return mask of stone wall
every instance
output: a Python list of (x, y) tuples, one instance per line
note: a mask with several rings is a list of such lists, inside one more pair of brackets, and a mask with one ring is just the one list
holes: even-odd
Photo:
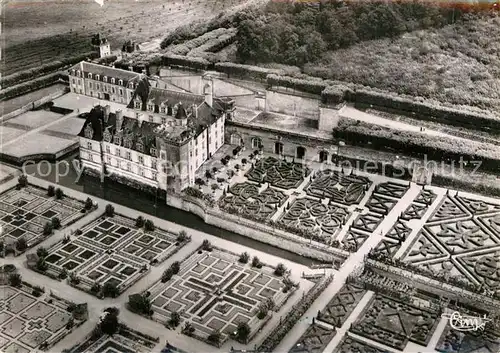
[(320, 110), (319, 106), (320, 100), (317, 99), (290, 94), (286, 94), (268, 90), (266, 93), (266, 111), (298, 116), (311, 119), (319, 120)]
[(256, 149), (252, 144), (252, 140), (256, 138), (260, 138), (265, 153), (275, 153), (275, 147), (276, 143), (283, 143), (283, 156), (293, 157), (297, 157), (297, 147), (305, 147), (305, 160), (319, 161), (319, 152), (326, 151), (330, 157), (337, 148), (333, 140), (330, 141), (310, 138), (305, 136), (296, 135), (268, 128), (267, 129), (249, 126), (246, 127), (242, 124), (232, 123), (227, 123), (225, 131), (226, 133), (225, 140), (231, 142), (231, 135), (235, 134), (242, 138), (244, 145), (250, 149)]
[(318, 129), (324, 131), (329, 131), (333, 133), (333, 129), (338, 125), (339, 117), (339, 110), (329, 108), (321, 107), (319, 108), (320, 112), (318, 128)]
[(276, 234), (281, 231), (277, 230), (275, 234), (263, 230), (257, 229), (257, 226), (249, 226), (253, 221), (245, 220), (246, 225), (239, 221), (235, 221), (236, 216), (219, 211), (207, 208), (201, 200), (191, 200), (185, 199), (172, 195), (168, 195), (167, 200), (168, 205), (174, 207), (196, 214), (208, 224), (213, 225), (226, 230), (234, 232), (264, 243), (278, 247), (297, 254), (324, 262), (332, 263), (337, 260), (345, 261), (347, 255), (333, 249), (322, 249), (310, 245), (305, 238), (303, 242), (301, 240), (293, 241), (294, 236), (290, 234), (290, 237)]

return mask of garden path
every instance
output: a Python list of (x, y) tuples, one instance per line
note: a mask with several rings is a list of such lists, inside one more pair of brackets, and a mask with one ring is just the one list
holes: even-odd
[[(303, 272), (309, 273), (308, 267), (265, 253), (192, 229), (145, 214), (136, 210), (93, 197), (93, 201), (97, 202), (98, 208), (94, 211), (63, 231), (56, 231), (52, 237), (27, 252), (34, 253), (39, 246), (48, 247), (60, 240), (67, 234), (96, 218), (103, 212), (106, 204), (112, 204), (116, 212), (134, 219), (140, 215), (153, 221), (157, 227), (174, 232), (184, 230), (192, 237), (192, 241), (178, 252), (157, 267), (152, 267), (149, 273), (117, 298), (100, 300), (63, 282), (56, 281), (28, 269), (25, 263), (25, 255), (14, 257), (10, 256), (5, 259), (6, 263), (14, 264), (24, 280), (34, 285), (44, 287), (47, 291), (52, 290), (55, 294), (77, 303), (88, 303), (89, 319), (86, 323), (63, 339), (53, 347), (53, 351), (61, 351), (72, 346), (83, 339), (90, 332), (97, 322), (102, 312), (105, 308), (113, 306), (120, 309), (120, 320), (132, 328), (161, 339), (155, 350), (160, 351), (167, 341), (177, 347), (197, 352), (220, 352), (220, 350), (181, 334), (179, 329), (175, 331), (169, 331), (161, 324), (132, 313), (125, 308), (130, 294), (141, 292), (145, 290), (158, 280), (165, 269), (174, 261), (181, 261), (199, 247), (204, 239), (208, 239), (214, 246), (221, 247), (237, 253), (247, 252), (252, 256), (258, 256), (261, 261), (272, 265), (282, 262), (291, 272), (293, 280), (297, 281)], [(284, 315), (296, 302), (307, 287), (297, 291), (281, 310), (279, 314)], [(89, 195), (58, 185), (67, 196), (85, 200)], [(28, 175), (28, 182), (46, 188), (53, 183)], [(17, 184), (17, 178), (4, 183), (0, 187), (0, 193)], [(277, 313), (267, 325), (265, 330), (279, 324), (279, 317)], [(237, 348), (245, 348), (230, 340), (223, 347), (224, 351), (229, 351), (230, 346)], [(256, 341), (263, 340), (267, 331), (262, 331)]]

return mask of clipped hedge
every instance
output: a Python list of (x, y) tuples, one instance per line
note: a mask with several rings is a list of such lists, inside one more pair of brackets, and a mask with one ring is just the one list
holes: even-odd
[(327, 82), (321, 79), (316, 79), (312, 78), (308, 79), (296, 78), (288, 76), (284, 76), (273, 74), (269, 74), (266, 79), (268, 86), (279, 86), (296, 89), (305, 92), (320, 95), (327, 86)]
[(17, 73), (0, 78), (0, 86), (4, 89), (17, 84), (21, 82), (33, 79), (48, 73), (50, 73), (65, 67), (66, 66), (72, 65), (84, 60), (95, 57), (96, 53), (92, 52), (87, 52), (79, 55), (56, 61), (36, 67), (18, 72)]
[(212, 39), (188, 52), (187, 56), (198, 56), (201, 54), (206, 52), (211, 53), (215, 53), (221, 50), (227, 46), (233, 43), (236, 39), (236, 33), (237, 33), (235, 29), (228, 29), (225, 33), (221, 35), (216, 38)]
[(340, 138), (353, 145), (366, 144), (373, 148), (383, 150), (388, 148), (400, 150), (406, 154), (417, 156), (421, 159), (425, 154), (429, 160), (435, 160), (439, 161), (443, 160), (460, 162), (462, 157), (465, 161), (467, 160), (482, 161), (482, 168), (491, 171), (498, 171), (500, 167), (500, 148), (496, 145), (464, 139), (446, 138), (426, 134), (418, 132), (396, 130), (381, 126), (348, 118), (342, 117), (339, 122), (338, 127), (334, 129), (334, 134), (336, 138)]
[(350, 99), (354, 95), (354, 91), (345, 85), (339, 85), (331, 85), (326, 87), (321, 93), (321, 99), (322, 103), (327, 104), (339, 104), (344, 102)]
[(210, 62), (204, 59), (195, 57), (189, 57), (178, 55), (171, 54), (167, 54), (162, 56), (162, 64), (169, 66), (183, 66), (198, 70), (207, 70), (212, 68), (214, 66)]
[(280, 74), (282, 70), (276, 69), (270, 69), (249, 65), (237, 64), (229, 62), (224, 62), (220, 63), (216, 63), (214, 66), (216, 71), (222, 72), (230, 76), (234, 76), (242, 78), (250, 78), (262, 80), (266, 80), (269, 73), (270, 74)]
[(392, 109), (398, 112), (405, 113), (411, 116), (415, 115), (419, 119), (435, 121), (446, 124), (470, 128), (476, 130), (490, 131), (491, 129), (500, 130), (500, 116), (494, 114), (490, 112), (476, 111), (457, 107), (453, 108), (426, 101), (418, 101), (410, 97), (405, 97), (387, 92), (382, 92), (366, 89), (357, 89), (353, 98), (354, 102), (364, 104), (373, 105), (378, 107)]
[(10, 87), (6, 89), (0, 91), (0, 99), (5, 100), (13, 98), (33, 91), (47, 87), (58, 82), (68, 82), (68, 76), (59, 72), (48, 75)]
[(102, 65), (105, 64), (109, 64), (115, 62), (117, 60), (117, 56), (115, 55), (112, 55), (97, 59), (97, 63)]
[[(216, 47), (221, 44), (217, 44), (219, 38), (225, 38), (227, 34), (230, 37), (234, 37), (236, 34), (236, 29), (232, 28), (228, 29), (224, 28), (220, 28), (209, 32), (208, 32), (196, 38), (187, 41), (181, 44), (175, 45), (169, 48), (167, 48), (167, 52), (178, 55), (188, 55), (188, 53), (195, 49), (203, 46), (208, 43), (211, 43), (206, 47), (209, 48), (213, 46)], [(203, 51), (212, 51), (210, 50), (200, 50)]]

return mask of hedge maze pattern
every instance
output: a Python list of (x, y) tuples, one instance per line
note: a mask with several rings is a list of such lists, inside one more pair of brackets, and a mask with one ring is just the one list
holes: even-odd
[(431, 309), (422, 309), (386, 296), (377, 295), (369, 304), (362, 315), (356, 320), (351, 329), (352, 332), (400, 350), (404, 350), (408, 342), (411, 341), (423, 346), (427, 345), (440, 318), (440, 313)]
[(142, 277), (144, 267), (153, 260), (160, 262), (178, 250), (179, 246), (183, 245), (176, 242), (176, 235), (169, 233), (158, 228), (151, 232), (145, 232), (135, 226), (135, 220), (116, 214), (112, 217), (101, 217), (83, 228), (80, 235), (76, 235), (68, 242), (61, 241), (49, 249), (49, 254), (45, 260), (49, 267), (48, 271), (58, 275), (65, 270), (69, 272), (74, 272), (80, 280), (79, 287), (83, 289), (91, 287), (95, 282), (103, 285), (108, 282), (116, 284), (121, 292)]
[(340, 172), (329, 170), (321, 170), (311, 176), (311, 181), (305, 189), (307, 195), (322, 199), (327, 198), (335, 202), (348, 205), (356, 204), (360, 203), (371, 184), (371, 182), (368, 178), (354, 175), (346, 175)]
[(237, 256), (220, 249), (215, 249), (211, 252), (201, 250), (185, 259), (181, 264), (179, 273), (165, 283), (158, 282), (148, 289), (152, 300), (154, 313), (153, 318), (163, 323), (169, 320), (171, 312), (178, 312), (184, 321), (189, 321), (195, 329), (194, 336), (205, 340), (213, 331), (218, 331), (226, 338), (236, 330), (238, 323), (243, 322), (247, 323), (251, 329), (251, 337), (267, 320), (260, 320), (257, 316), (260, 306), (272, 299), (276, 310), (280, 308), (293, 291), (284, 292), (283, 278), (275, 276), (271, 267), (265, 265), (260, 269), (239, 263)]
[(385, 350), (374, 347), (363, 341), (354, 338), (347, 335), (338, 346), (334, 352), (335, 353), (387, 353), (387, 351)]
[(307, 167), (301, 164), (286, 161), (272, 157), (267, 157), (256, 162), (250, 171), (246, 175), (248, 180), (260, 183), (269, 183), (270, 185), (284, 189), (290, 189), (297, 188), (311, 172)]
[(50, 221), (55, 217), (59, 218), (61, 224), (61, 228), (73, 223), (84, 216), (86, 214), (81, 212), (84, 207), (84, 203), (66, 196), (61, 199), (47, 196), (47, 191), (40, 188), (29, 185), (19, 190), (13, 188), (6, 191), (0, 195), (0, 239), (3, 241), (15, 241), (22, 237), (27, 241), (28, 247), (32, 247), (47, 237), (43, 232), (45, 224)]
[(407, 222), (413, 219), (421, 219), (425, 214), (429, 208), (438, 196), (431, 190), (422, 189), (417, 196), (399, 218), (377, 246), (373, 249), (372, 253), (392, 258), (401, 247), (403, 243), (411, 233), (412, 229), (408, 227)]
[(390, 182), (386, 182), (376, 186), (366, 205), (369, 211), (368, 213), (359, 215), (355, 220), (342, 241), (346, 247), (357, 251), (368, 238), (377, 228), (384, 219), (391, 211), (408, 190), (410, 186)]
[(72, 315), (67, 310), (67, 304), (52, 297), (48, 297), (45, 295), (38, 297), (33, 296), (29, 291), (30, 288), (23, 285), (21, 288), (17, 288), (9, 286), (0, 286), (0, 297), (1, 301), (0, 310), (0, 350), (3, 352), (10, 352), (27, 353), (35, 350), (42, 344), (54, 341), (66, 335), (70, 332), (66, 328), (69, 322), (74, 320)]
[(286, 213), (281, 217), (280, 222), (285, 228), (306, 238), (311, 239), (326, 244), (330, 244), (347, 220), (349, 216), (348, 210), (343, 207), (330, 204), (325, 204), (317, 200), (308, 198), (301, 198), (293, 201)]
[(405, 254), (404, 261), (423, 267), (435, 273), (446, 276), (456, 276), (468, 280), (471, 284), (480, 285), (492, 292), (500, 292), (500, 205), (493, 204), (459, 196), (446, 195), (419, 233)]
[(289, 197), (281, 191), (270, 187), (259, 193), (259, 185), (248, 182), (236, 184), (229, 188), (229, 193), (222, 197), (219, 202), (219, 206), (226, 211), (240, 215), (246, 218), (268, 220), (275, 214), (277, 210), (285, 201)]
[(355, 308), (366, 293), (367, 291), (360, 286), (352, 283), (346, 283), (321, 312), (317, 319), (336, 327), (340, 328), (344, 323)]
[[(460, 352), (474, 352), (497, 353), (500, 349), (500, 343), (498, 339), (500, 332), (494, 332), (488, 323), (484, 331), (482, 330), (463, 332), (454, 330), (448, 323), (437, 344), (436, 349), (441, 352), (459, 353)], [(482, 316), (478, 314), (473, 316)]]
[(293, 346), (289, 353), (320, 353), (324, 352), (325, 348), (335, 335), (337, 331), (327, 328), (326, 328), (317, 323), (312, 323), (306, 331)]

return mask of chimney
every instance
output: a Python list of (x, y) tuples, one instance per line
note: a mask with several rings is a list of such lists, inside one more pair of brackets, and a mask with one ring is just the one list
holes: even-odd
[(133, 67), (132, 66), (128, 66), (128, 70), (131, 71), (133, 71)]
[(106, 105), (104, 108), (104, 122), (107, 123), (109, 118), (109, 115), (111, 111), (111, 109), (110, 105)]
[(210, 78), (210, 83), (206, 83), (204, 87), (204, 91), (205, 101), (211, 108), (213, 105), (213, 92), (212, 81)]
[(121, 110), (117, 110), (116, 113), (116, 131), (120, 131), (123, 123), (123, 111)]

